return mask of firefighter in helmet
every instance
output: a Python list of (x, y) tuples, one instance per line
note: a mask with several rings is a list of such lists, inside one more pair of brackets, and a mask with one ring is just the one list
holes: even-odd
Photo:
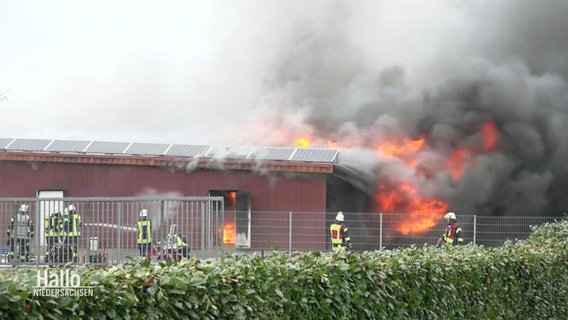
[(140, 257), (146, 257), (149, 249), (150, 249), (152, 241), (152, 221), (148, 217), (147, 209), (142, 209), (139, 213), (139, 218), (137, 224), (137, 241)]
[(441, 238), (439, 238), (437, 242), (437, 246), (446, 245), (452, 245), (463, 244), (462, 230), (454, 212), (449, 212), (444, 215), (444, 218), (449, 222), (445, 229), (444, 233)]
[(350, 250), (352, 246), (348, 232), (348, 228), (345, 225), (344, 220), (344, 216), (343, 212), (339, 211), (336, 216), (335, 221), (330, 225), (330, 229), (332, 249), (333, 252), (344, 252), (342, 251)]
[[(29, 244), (34, 235), (34, 230), (33, 223), (29, 214), (30, 205), (22, 204), (18, 210), (15, 217), (12, 217), (7, 230), (8, 239), (10, 251), (7, 259), (19, 259), (22, 261), (29, 261), (30, 255), (30, 248)], [(15, 252), (17, 248), (18, 255), (16, 258)]]
[(46, 258), (48, 257), (51, 250), (59, 241), (59, 236), (62, 235), (63, 227), (63, 219), (62, 215), (60, 211), (49, 214), (49, 216), (45, 218), (45, 235), (47, 247), (46, 254)]
[(65, 237), (65, 243), (71, 246), (74, 261), (77, 261), (77, 252), (78, 240), (81, 235), (82, 222), (81, 217), (78, 213), (74, 205), (70, 205), (64, 209), (63, 220), (63, 226)]

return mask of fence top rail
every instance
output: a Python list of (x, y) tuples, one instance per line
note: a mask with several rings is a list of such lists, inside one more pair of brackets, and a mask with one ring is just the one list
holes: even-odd
[(138, 197), (40, 197), (14, 197), (0, 198), (0, 202), (24, 202), (47, 201), (66, 201), (83, 202), (90, 201), (88, 202), (107, 201), (223, 201), (223, 196), (183, 196), (175, 197), (167, 196), (169, 197), (159, 196), (140, 196)]

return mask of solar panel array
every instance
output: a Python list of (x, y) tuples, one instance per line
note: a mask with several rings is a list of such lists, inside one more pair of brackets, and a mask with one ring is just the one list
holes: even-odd
[(336, 162), (339, 151), (335, 149), (302, 148), (282, 147), (257, 147), (235, 146), (219, 146), (172, 144), (113, 142), (68, 140), (24, 139), (0, 138), (0, 151), (18, 151), (41, 152), (68, 153), (100, 154), (121, 155), (154, 156), (197, 157), (229, 159), (252, 159), (278, 161), (289, 161), (331, 163)]
[(89, 145), (91, 141), (74, 141), (58, 140), (54, 140), (44, 151), (59, 152), (83, 152)]

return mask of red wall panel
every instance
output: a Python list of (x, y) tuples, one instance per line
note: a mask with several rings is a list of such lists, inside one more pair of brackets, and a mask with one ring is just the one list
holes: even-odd
[(229, 171), (203, 170), (186, 172), (157, 167), (114, 165), (45, 163), (33, 163), (14, 161), (1, 161), (0, 166), (0, 197), (35, 197), (38, 190), (64, 190), (66, 197), (124, 196), (138, 196), (150, 194), (174, 194), (182, 196), (206, 196), (210, 190), (245, 190), (251, 192), (251, 210), (256, 211), (282, 211), (325, 212), (326, 196), (326, 175), (311, 173), (281, 174), (259, 174), (247, 171)]

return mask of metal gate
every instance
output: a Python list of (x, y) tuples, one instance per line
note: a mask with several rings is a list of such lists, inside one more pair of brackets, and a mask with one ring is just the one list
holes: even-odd
[[(184, 253), (201, 259), (221, 256), (224, 252), (223, 243), (224, 209), (223, 197), (131, 197), (41, 198), (0, 198), (0, 223), (7, 232), (0, 234), (0, 264), (41, 264), (88, 263), (120, 264), (131, 259), (150, 258), (165, 259), (168, 252), (177, 251), (177, 255), (181, 256), (183, 242), (187, 245)], [(139, 244), (138, 238), (140, 230), (137, 225), (143, 211), (151, 223), (150, 241), (148, 245), (143, 246)]]

